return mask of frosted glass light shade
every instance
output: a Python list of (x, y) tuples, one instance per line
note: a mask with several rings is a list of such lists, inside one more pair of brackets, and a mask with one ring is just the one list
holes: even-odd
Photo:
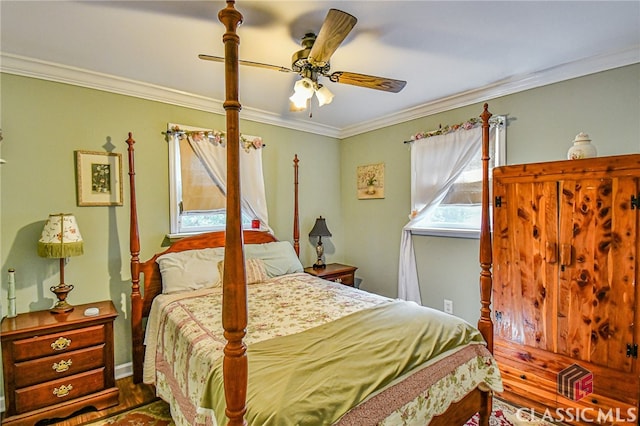
[(297, 81), (294, 85), (294, 89), (295, 95), (305, 96), (306, 100), (312, 97), (314, 92), (314, 85), (311, 79), (305, 77)]
[(334, 96), (332, 92), (325, 86), (321, 86), (316, 92), (316, 96), (318, 100), (319, 106), (322, 106), (326, 104), (330, 104), (332, 101)]
[(297, 111), (306, 109), (308, 99), (310, 99), (303, 94), (299, 94), (301, 93), (297, 92), (289, 98), (292, 103), (292, 108), (290, 109), (294, 111), (299, 110)]

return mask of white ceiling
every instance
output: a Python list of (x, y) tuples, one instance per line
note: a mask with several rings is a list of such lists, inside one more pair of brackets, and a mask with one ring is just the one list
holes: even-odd
[[(241, 67), (240, 84), (241, 117), (339, 137), (343, 137), (461, 105), (602, 70), (640, 62), (640, 1), (248, 1), (238, 0), (235, 7), (245, 16), (240, 29), (240, 59), (290, 67), (292, 54), (300, 48), (299, 39), (307, 32), (317, 32), (329, 8), (341, 9), (359, 18), (356, 26), (332, 57), (331, 71), (348, 71), (408, 81), (405, 89), (397, 94), (323, 81), (336, 94), (332, 104), (306, 112), (290, 113), (288, 100), (297, 75), (252, 67)], [(0, 1), (1, 71), (46, 78), (220, 112), (224, 95), (224, 64), (199, 60), (198, 53), (223, 56), (223, 27), (216, 15), (226, 4), (221, 1)]]

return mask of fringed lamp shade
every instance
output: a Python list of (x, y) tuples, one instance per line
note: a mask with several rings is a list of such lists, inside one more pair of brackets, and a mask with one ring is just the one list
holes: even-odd
[(49, 215), (38, 243), (38, 255), (47, 258), (56, 258), (60, 259), (60, 285), (51, 287), (51, 291), (55, 293), (58, 298), (58, 303), (50, 310), (54, 313), (63, 313), (71, 311), (73, 308), (66, 300), (67, 294), (73, 289), (73, 285), (67, 285), (64, 281), (64, 268), (65, 258), (81, 255), (83, 254), (83, 240), (78, 227), (75, 217), (71, 214), (60, 214)]
[(81, 255), (83, 254), (83, 240), (78, 227), (75, 217), (71, 214), (51, 214), (45, 225), (38, 243), (38, 255), (42, 257), (51, 258), (64, 258)]

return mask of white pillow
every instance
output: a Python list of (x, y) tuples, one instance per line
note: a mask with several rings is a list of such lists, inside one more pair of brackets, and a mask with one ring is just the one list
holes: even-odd
[(265, 269), (269, 277), (274, 277), (290, 273), (303, 272), (304, 269), (290, 242), (286, 241), (278, 241), (269, 243), (257, 244), (249, 244), (245, 246), (245, 255), (246, 259), (253, 258), (263, 259), (264, 263)]
[(156, 259), (162, 276), (163, 286), (163, 293), (173, 293), (201, 289), (215, 286), (219, 280), (219, 276), (217, 264), (224, 256), (224, 248), (209, 248), (205, 249), (191, 250), (166, 254), (161, 256)]

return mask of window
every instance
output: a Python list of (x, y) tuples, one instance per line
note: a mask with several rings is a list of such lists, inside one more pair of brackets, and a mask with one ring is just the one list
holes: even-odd
[[(180, 125), (170, 124), (167, 134), (169, 147), (170, 191), (170, 237), (174, 237), (224, 229), (226, 222), (226, 198), (225, 194), (226, 174), (226, 148), (223, 132)], [(266, 206), (262, 176), (261, 154), (262, 142), (259, 137), (241, 136), (241, 144), (246, 155), (241, 155), (241, 162), (256, 162), (260, 164), (240, 169), (251, 169), (250, 176), (240, 177), (256, 187), (246, 193), (243, 188), (242, 217), (243, 227), (250, 228), (252, 224), (252, 219), (259, 218), (263, 227), (267, 227), (266, 207), (264, 212), (260, 212), (260, 206)]]
[[(424, 215), (416, 220), (411, 226), (412, 234), (473, 238), (479, 238), (481, 218), (482, 173), (481, 144), (478, 144), (472, 159), (462, 170), (458, 176), (430, 207), (426, 209)], [(490, 134), (490, 172), (495, 167), (505, 164), (505, 148), (506, 142), (505, 117), (499, 116), (491, 119), (493, 125)], [(421, 211), (427, 204), (414, 199), (414, 211)], [(412, 170), (412, 175), (418, 176), (422, 173), (429, 173), (429, 170)]]

